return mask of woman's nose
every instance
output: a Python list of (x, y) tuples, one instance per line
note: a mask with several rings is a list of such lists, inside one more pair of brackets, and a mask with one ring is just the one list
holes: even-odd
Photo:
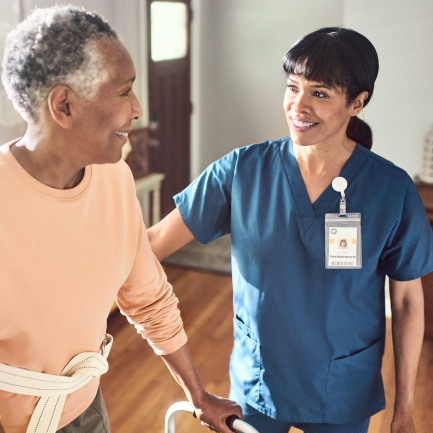
[(131, 110), (132, 118), (136, 120), (142, 117), (143, 115), (143, 111), (141, 106), (139, 102), (137, 97), (136, 97), (135, 93), (131, 92), (132, 94), (131, 106)]

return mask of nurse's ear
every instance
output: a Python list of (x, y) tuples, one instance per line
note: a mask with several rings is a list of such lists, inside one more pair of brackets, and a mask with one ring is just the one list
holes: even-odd
[(368, 98), (368, 94), (369, 95), (367, 91), (363, 91), (358, 95), (352, 103), (351, 106), (351, 116), (356, 116), (360, 113), (364, 106), (364, 101)]

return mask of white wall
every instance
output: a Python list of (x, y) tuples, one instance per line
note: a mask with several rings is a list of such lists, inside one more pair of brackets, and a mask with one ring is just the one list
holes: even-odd
[[(14, 109), (12, 103), (7, 98), (3, 87), (0, 83), (0, 145), (10, 141), (18, 137), (22, 136), (25, 130), (25, 124), (24, 122)], [(0, 58), (3, 58), (3, 48), (6, 34), (13, 28), (15, 24), (19, 22), (20, 16), (19, 0), (12, 0), (7, 2), (0, 2)]]
[(299, 2), (283, 0), (202, 0), (200, 18), (201, 37), (200, 44), (200, 129), (199, 164), (200, 170), (204, 169), (207, 165), (235, 148), (253, 143), (289, 135), (282, 107), (283, 96), (285, 91), (285, 81), (281, 63), (283, 55), (298, 38), (311, 31), (324, 26), (342, 25), (344, 0), (303, 0)]
[(380, 68), (373, 97), (365, 112), (365, 120), (372, 126), (374, 137), (373, 150), (403, 168), (412, 176), (420, 172), (423, 137), (433, 123), (433, 86), (431, 85), (433, 73), (433, 2), (429, 0), (389, 0), (385, 1), (369, 0), (346, 0), (343, 24), (360, 32), (370, 39), (378, 52)]

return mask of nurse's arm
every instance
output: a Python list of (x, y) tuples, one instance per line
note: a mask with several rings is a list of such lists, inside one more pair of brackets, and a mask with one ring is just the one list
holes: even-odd
[(391, 428), (391, 433), (415, 433), (412, 417), (414, 406), (414, 394), (418, 367), (424, 333), (424, 299), (421, 278), (415, 280), (403, 282), (395, 281), (390, 279), (390, 288), (392, 315), (392, 329), (396, 378), (396, 396), (394, 410), (394, 416)]
[(178, 209), (175, 209), (162, 220), (147, 230), (148, 239), (153, 252), (159, 261), (160, 261), (169, 256), (194, 239), (194, 236), (184, 222)]

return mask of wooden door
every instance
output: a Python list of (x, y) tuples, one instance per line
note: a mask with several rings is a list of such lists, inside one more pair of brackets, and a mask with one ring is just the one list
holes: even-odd
[(163, 217), (175, 208), (173, 196), (188, 186), (190, 179), (190, 120), (192, 109), (190, 94), (190, 27), (191, 13), (190, 0), (172, 1), (159, 1), (147, 0), (148, 32), (149, 98), (149, 162), (151, 171), (165, 174), (166, 178), (163, 182), (161, 192), (161, 216)]

